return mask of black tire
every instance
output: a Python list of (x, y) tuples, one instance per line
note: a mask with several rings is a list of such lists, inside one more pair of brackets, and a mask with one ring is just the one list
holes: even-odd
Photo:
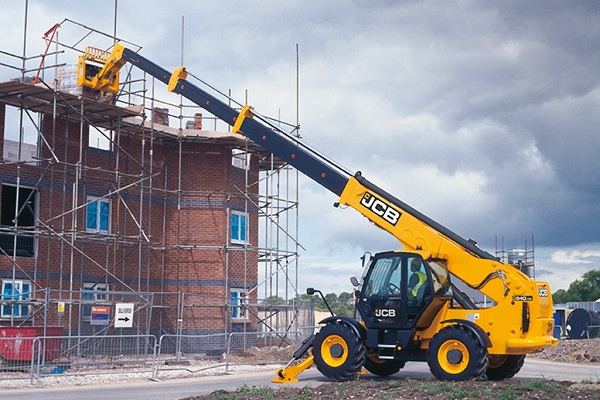
[(383, 360), (376, 358), (374, 359), (368, 356), (367, 356), (364, 364), (364, 368), (371, 373), (383, 377), (392, 375), (396, 373), (405, 366), (405, 361), (387, 360)]
[(453, 381), (472, 380), (480, 378), (485, 372), (488, 365), (488, 355), (487, 348), (480, 344), (475, 334), (465, 327), (458, 325), (452, 325), (441, 330), (431, 339), (427, 353), (427, 360), (431, 373), (439, 380), (449, 380)]
[(333, 323), (325, 326), (316, 334), (312, 351), (314, 358), (314, 362), (317, 368), (325, 377), (338, 381), (344, 381), (356, 379), (357, 373), (360, 372), (365, 361), (366, 353), (366, 349), (363, 340), (355, 333), (354, 329), (343, 323)]
[(526, 355), (489, 355), (489, 362), (486, 373), (487, 379), (491, 381), (499, 381), (511, 378), (519, 372), (523, 365), (525, 360)]

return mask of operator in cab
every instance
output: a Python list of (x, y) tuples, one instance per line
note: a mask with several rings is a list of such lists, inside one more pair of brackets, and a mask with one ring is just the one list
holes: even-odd
[(427, 276), (425, 272), (421, 271), (421, 260), (417, 258), (412, 258), (410, 265), (410, 269), (412, 273), (409, 279), (408, 286), (408, 292), (413, 298), (417, 297), (419, 287), (423, 285), (427, 281)]

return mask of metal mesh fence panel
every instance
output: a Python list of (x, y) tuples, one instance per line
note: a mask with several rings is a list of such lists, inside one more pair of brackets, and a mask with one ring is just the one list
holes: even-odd
[(587, 327), (587, 334), (588, 348), (589, 360), (595, 362), (600, 361), (600, 339), (598, 336), (598, 332), (600, 329), (600, 325), (591, 325)]

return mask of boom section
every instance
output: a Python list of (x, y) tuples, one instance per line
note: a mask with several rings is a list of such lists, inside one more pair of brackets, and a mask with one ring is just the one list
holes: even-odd
[[(127, 48), (122, 48), (122, 58), (131, 63), (152, 76), (168, 85), (171, 90), (181, 95), (230, 125), (235, 126), (248, 138), (258, 145), (277, 156), (338, 196), (342, 193), (349, 179), (349, 174), (331, 162), (274, 126), (267, 126), (253, 118), (252, 112), (246, 107), (240, 112), (182, 77), (188, 74), (179, 72), (179, 76), (173, 75), (175, 80), (171, 81), (172, 74), (158, 65)], [(241, 124), (237, 118), (242, 118)]]
[(93, 82), (102, 82), (115, 75), (124, 63), (128, 62), (166, 84), (171, 91), (181, 95), (232, 126), (234, 133), (240, 132), (255, 143), (283, 160), (324, 187), (340, 197), (340, 204), (351, 206), (376, 224), (396, 237), (406, 248), (427, 250), (439, 257), (446, 258), (448, 251), (456, 254), (456, 248), (462, 248), (476, 258), (497, 261), (496, 257), (482, 250), (471, 241), (464, 238), (426, 216), (367, 180), (359, 173), (353, 176), (346, 170), (256, 114), (249, 106), (242, 107), (241, 111), (230, 106), (206, 91), (187, 80), (187, 73), (183, 67), (172, 73), (137, 53), (117, 43), (108, 57), (106, 65), (97, 76), (93, 78)]
[[(477, 256), (477, 257), (490, 260), (495, 260), (499, 259), (486, 251), (481, 249), (471, 240), (466, 239), (438, 222), (430, 218), (384, 190), (369, 181), (359, 173), (354, 176), (358, 184), (364, 187), (364, 192), (367, 193), (370, 191), (388, 202), (393, 207), (404, 212), (417, 220), (419, 225), (424, 225), (439, 233)], [(413, 249), (417, 249), (419, 243), (404, 243)], [(384, 219), (384, 221), (394, 227), (396, 221)], [(359, 204), (364, 208), (367, 203), (363, 200)], [(406, 239), (401, 241), (406, 242)], [(400, 219), (401, 215), (397, 218)]]
[(440, 240), (450, 240), (481, 259), (498, 260), (496, 257), (476, 246), (475, 242), (466, 239), (400, 200), (369, 181), (358, 172), (350, 181), (340, 199), (340, 203), (354, 208), (379, 226), (399, 239), (401, 243), (411, 249), (422, 249), (434, 252), (442, 245), (433, 243)]

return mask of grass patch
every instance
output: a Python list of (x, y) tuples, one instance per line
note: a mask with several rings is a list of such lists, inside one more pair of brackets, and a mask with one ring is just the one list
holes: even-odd
[(233, 392), (217, 391), (207, 395), (190, 398), (196, 400), (309, 400), (317, 399), (324, 400), (344, 400), (348, 399), (359, 400), (379, 400), (433, 398), (441, 400), (514, 400), (531, 399), (600, 398), (600, 387), (586, 387), (582, 385), (574, 386), (569, 382), (563, 382), (540, 380), (477, 381), (449, 382), (430, 380), (414, 380), (392, 379), (388, 381), (382, 380), (368, 380), (362, 379), (357, 381), (330, 383), (322, 384), (315, 387), (308, 385), (303, 387), (283, 386), (275, 389), (267, 386), (242, 386)]

